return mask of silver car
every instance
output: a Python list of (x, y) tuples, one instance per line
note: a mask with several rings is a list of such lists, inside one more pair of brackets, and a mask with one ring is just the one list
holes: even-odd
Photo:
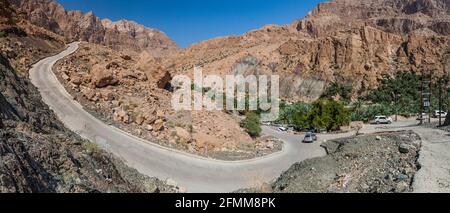
[(312, 134), (314, 133), (309, 132), (307, 133), (306, 134), (302, 142), (305, 143), (312, 143), (316, 140), (314, 135)]

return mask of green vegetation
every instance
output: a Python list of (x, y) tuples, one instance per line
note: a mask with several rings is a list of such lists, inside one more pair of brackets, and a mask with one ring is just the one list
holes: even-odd
[(292, 118), (293, 120), (291, 124), (293, 124), (295, 128), (296, 129), (300, 130), (303, 129), (307, 129), (311, 127), (311, 123), (309, 121), (309, 115), (310, 109), (303, 108), (305, 109), (300, 109), (300, 110), (293, 114)]
[(340, 96), (343, 102), (349, 103), (351, 101), (352, 91), (352, 86), (350, 85), (341, 85), (337, 83), (333, 83), (328, 87), (327, 87), (323, 95), (322, 94), (322, 98), (329, 99), (338, 96)]
[(3, 38), (7, 36), (7, 33), (4, 31), (0, 31), (0, 38)]
[[(287, 124), (294, 124), (295, 120), (295, 115), (299, 114), (298, 115), (298, 116), (302, 115), (306, 115), (311, 110), (312, 106), (311, 104), (301, 103), (297, 103), (290, 105), (284, 104), (286, 103), (281, 103), (280, 106), (280, 113), (278, 121), (278, 123)], [(308, 128), (310, 127), (306, 127), (304, 128)]]
[(281, 107), (280, 119), (279, 117), (278, 123), (293, 125), (297, 130), (307, 129), (313, 127), (321, 129), (325, 129), (329, 131), (334, 130), (339, 130), (341, 126), (347, 126), (350, 122), (350, 112), (346, 109), (342, 103), (332, 100), (325, 99), (321, 99), (312, 104), (298, 103), (291, 105), (287, 105), (283, 104)]
[(88, 143), (87, 141), (83, 143), (82, 146), (87, 152), (91, 153), (95, 153), (100, 151), (101, 150), (99, 146), (93, 143), (89, 142)]
[(400, 72), (394, 77), (389, 76), (385, 76), (380, 85), (378, 89), (371, 91), (364, 99), (369, 102), (376, 103), (382, 105), (381, 109), (387, 112), (392, 112), (398, 111), (398, 114), (415, 114), (419, 113), (420, 109), (420, 105), (417, 100), (420, 100), (421, 77), (413, 73), (409, 72)]
[(350, 113), (345, 108), (343, 104), (333, 100), (319, 100), (313, 104), (313, 107), (309, 114), (308, 118), (312, 126), (317, 128), (321, 128), (329, 130), (339, 130), (339, 127), (349, 125), (350, 121)]
[(262, 130), (260, 124), (260, 115), (254, 112), (247, 112), (246, 117), (241, 123), (241, 127), (245, 129), (248, 134), (252, 137), (259, 137), (261, 134)]
[[(390, 115), (397, 114), (403, 116), (408, 117), (420, 114), (421, 109), (419, 101), (421, 96), (420, 92), (421, 90), (421, 83), (422, 81), (421, 76), (411, 72), (399, 72), (393, 77), (389, 76), (385, 76), (378, 89), (371, 91), (367, 95), (357, 102), (352, 105), (352, 120), (368, 121), (377, 115)], [(438, 86), (433, 83), (432, 90), (432, 110), (438, 110), (439, 103), (438, 94)], [(449, 94), (450, 90), (448, 91), (443, 91), (443, 96), (442, 109), (448, 109), (449, 98), (447, 94)], [(362, 101), (363, 101), (369, 104), (365, 107)]]
[[(368, 122), (378, 115), (384, 115), (388, 116), (397, 114), (401, 116), (408, 117), (415, 116), (420, 113), (421, 108), (419, 102), (421, 94), (421, 76), (411, 72), (400, 72), (393, 76), (385, 76), (378, 88), (370, 91), (365, 95), (356, 101), (350, 104), (352, 91), (352, 87), (340, 85), (336, 83), (331, 84), (326, 90), (321, 99), (312, 104), (298, 103), (290, 105), (282, 103), (280, 107), (280, 115), (277, 123), (291, 125), (300, 130), (313, 127), (330, 130), (336, 130), (343, 126), (348, 125), (350, 121), (361, 121)], [(450, 88), (447, 87), (449, 79), (442, 80), (442, 88), (447, 88), (442, 90), (442, 108), (444, 111), (449, 109), (450, 97)], [(438, 94), (438, 86), (435, 79), (432, 88), (432, 94), (431, 111), (438, 110), (439, 103)], [(342, 97), (340, 102), (331, 100), (331, 98), (338, 96)]]
[[(392, 105), (379, 104), (363, 105), (363, 102), (359, 101), (352, 104), (351, 109), (351, 120), (354, 121), (360, 121), (369, 122), (370, 120), (375, 118), (375, 116), (384, 115), (391, 115), (395, 114), (395, 110)], [(411, 115), (408, 115), (404, 114), (405, 118)]]

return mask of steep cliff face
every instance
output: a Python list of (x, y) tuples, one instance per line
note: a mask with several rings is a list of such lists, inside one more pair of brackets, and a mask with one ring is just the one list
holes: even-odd
[(334, 30), (351, 27), (360, 27), (368, 25), (379, 28), (387, 32), (406, 34), (418, 29), (422, 29), (426, 28), (443, 35), (448, 35), (448, 30), (441, 27), (450, 24), (449, 15), (449, 2), (445, 0), (399, 0), (395, 1), (389, 0), (336, 0), (334, 1), (320, 4), (305, 18), (294, 23), (295, 27), (299, 30), (305, 31), (314, 36), (332, 35)]
[(34, 24), (44, 27), (65, 37), (70, 40), (76, 40), (87, 41), (92, 43), (103, 44), (115, 49), (127, 49), (139, 51), (148, 50), (157, 54), (169, 52), (176, 50), (177, 48), (176, 44), (163, 33), (155, 29), (146, 28), (143, 26), (133, 22), (124, 20), (116, 22), (112, 22), (109, 20), (102, 20), (94, 15), (92, 12), (84, 13), (80, 11), (66, 11), (63, 6), (52, 0), (10, 0), (11, 3), (18, 7), (22, 11), (26, 13), (26, 17)]
[(125, 47), (129, 48), (133, 50), (148, 50), (154, 53), (170, 53), (176, 51), (177, 47), (174, 41), (170, 40), (165, 34), (158, 30), (154, 29), (148, 28), (135, 22), (126, 20), (122, 20), (115, 22), (110, 21), (112, 20), (104, 19), (102, 23), (106, 31), (104, 39), (101, 43), (106, 45), (110, 47)]
[(304, 19), (294, 22), (292, 26), (300, 32), (308, 35), (308, 37), (288, 42), (282, 45), (279, 50), (283, 59), (284, 69), (288, 70), (297, 69), (308, 76), (314, 76), (329, 82), (338, 82), (351, 85), (357, 93), (376, 87), (381, 77), (386, 74), (391, 74), (398, 71), (420, 71), (424, 69), (437, 69), (435, 74), (443, 74), (443, 58), (450, 44), (449, 33), (448, 35), (450, 21), (449, 2), (442, 0), (404, 0), (396, 1), (386, 0), (364, 1), (344, 0), (337, 0), (332, 2), (321, 4)]

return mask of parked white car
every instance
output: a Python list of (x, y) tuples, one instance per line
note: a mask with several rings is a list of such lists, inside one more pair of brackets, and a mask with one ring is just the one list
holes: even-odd
[(443, 118), (447, 117), (447, 112), (443, 111), (436, 110), (434, 114), (435, 119), (436, 118), (440, 118), (439, 117)]
[(278, 131), (283, 132), (287, 132), (288, 130), (288, 128), (284, 127), (280, 127), (279, 126)]
[(273, 124), (270, 122), (262, 122), (262, 125), (266, 126), (270, 126)]
[(376, 116), (374, 120), (373, 119), (372, 124), (391, 124), (393, 123), (393, 119), (389, 117), (385, 116)]

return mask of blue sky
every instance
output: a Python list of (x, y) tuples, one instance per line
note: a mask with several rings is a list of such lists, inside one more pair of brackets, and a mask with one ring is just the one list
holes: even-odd
[(295, 20), (303, 17), (320, 2), (324, 2), (326, 0), (188, 0), (74, 0), (56, 0), (60, 3), (64, 5), (66, 9), (74, 10), (91, 11), (98, 16), (102, 18), (108, 18), (112, 20), (127, 19), (135, 21), (148, 27), (160, 29), (176, 42), (181, 47), (186, 47), (193, 43), (220, 36), (231, 35), (238, 35), (253, 29), (261, 27), (267, 24), (288, 24)]

